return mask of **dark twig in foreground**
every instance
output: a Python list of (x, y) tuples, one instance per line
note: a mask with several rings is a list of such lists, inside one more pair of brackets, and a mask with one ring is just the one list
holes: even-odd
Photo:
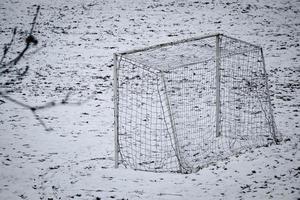
[(3, 54), (0, 60), (0, 67), (4, 67), (4, 65), (2, 65), (3, 62), (6, 56), (9, 51), (9, 50), (12, 45), (12, 44), (14, 41), (17, 29), (16, 26), (13, 30), (13, 34), (11, 39), (9, 43), (4, 45), (3, 52)]
[(40, 123), (47, 131), (52, 130), (51, 128), (47, 127), (45, 123), (37, 113), (37, 111), (43, 110), (58, 106), (65, 105), (72, 105), (79, 106), (85, 103), (95, 96), (93, 95), (82, 101), (72, 102), (69, 101), (69, 98), (71, 94), (70, 92), (66, 94), (66, 95), (62, 100), (57, 102), (55, 101), (51, 101), (39, 106), (32, 106), (24, 103), (9, 96), (5, 93), (4, 92), (0, 92), (0, 96), (5, 99), (12, 102), (29, 110), (30, 110), (35, 117)]
[(38, 14), (39, 14), (40, 6), (38, 6), (32, 24), (29, 34), (25, 41), (26, 44), (23, 50), (18, 54), (16, 58), (13, 59), (6, 64), (3, 65), (6, 66), (16, 65), (24, 55), (29, 48), (31, 44), (36, 45), (38, 42), (38, 40), (32, 35)]
[[(31, 26), (29, 33), (25, 40), (25, 46), (20, 53), (18, 53), (16, 57), (10, 60), (7, 59), (11, 48), (15, 40), (15, 37), (17, 32), (17, 28), (14, 28), (10, 42), (8, 44), (4, 45), (2, 57), (1, 55), (0, 60), (0, 75), (1, 81), (0, 86), (8, 87), (9, 86), (14, 85), (18, 82), (23, 80), (29, 69), (29, 66), (27, 65), (23, 67), (17, 67), (17, 65), (22, 58), (24, 57), (25, 53), (29, 50), (32, 45), (37, 45), (38, 41), (33, 35), (34, 30), (37, 20), (38, 15), (40, 10), (40, 6), (37, 6), (36, 10)], [(74, 105), (79, 106), (86, 102), (92, 98), (92, 96), (83, 101), (73, 102), (69, 101), (71, 93), (67, 93), (65, 97), (60, 101), (51, 101), (39, 106), (32, 106), (28, 104), (22, 102), (8, 95), (8, 90), (0, 92), (0, 96), (4, 100), (0, 99), (0, 104), (4, 104), (6, 99), (7, 100), (25, 108), (26, 109), (30, 110), (35, 117), (44, 128), (49, 131), (52, 128), (48, 128), (43, 120), (37, 112), (41, 110), (47, 109), (61, 105)], [(10, 88), (9, 93), (14, 92), (14, 90)]]

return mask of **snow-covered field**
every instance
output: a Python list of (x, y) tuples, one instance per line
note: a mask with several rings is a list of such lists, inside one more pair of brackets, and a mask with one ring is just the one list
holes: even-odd
[[(17, 38), (11, 51), (16, 52), (24, 45), (24, 39), (29, 30), (37, 5), (41, 7), (34, 33), (39, 42), (37, 46), (31, 49), (20, 62), (20, 66), (29, 66), (30, 70), (24, 81), (13, 86), (16, 92), (10, 96), (32, 105), (39, 105), (54, 100), (60, 101), (68, 92), (72, 91), (71, 101), (83, 101), (92, 96), (88, 102), (80, 106), (65, 105), (37, 112), (52, 131), (46, 131), (28, 110), (4, 99), (0, 99), (0, 200), (31, 199), (142, 199), (296, 199), (300, 197), (300, 157), (299, 153), (300, 127), (300, 47), (300, 2), (296, 0), (214, 1), (130, 0), (126, 1), (116, 0), (83, 1), (75, 0), (60, 1), (26, 0), (0, 0), (0, 47), (9, 42), (13, 28), (18, 27)], [(260, 148), (215, 164), (192, 174), (156, 173), (136, 171), (122, 168), (114, 169), (112, 78), (112, 53), (121, 51), (215, 32), (219, 32), (260, 45), (264, 48), (266, 63), (270, 77), (270, 82), (277, 126), (284, 137), (283, 144)]]

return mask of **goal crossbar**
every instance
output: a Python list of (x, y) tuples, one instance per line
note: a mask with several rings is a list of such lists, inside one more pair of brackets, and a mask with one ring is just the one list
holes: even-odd
[(134, 50), (124, 51), (116, 54), (122, 55), (126, 55), (133, 54), (139, 52), (145, 51), (152, 50), (159, 48), (165, 47), (166, 46), (170, 46), (178, 44), (183, 43), (194, 41), (201, 40), (208, 38), (216, 37), (217, 36), (221, 36), (226, 37), (233, 40), (239, 41), (254, 47), (257, 48), (261, 48), (260, 46), (256, 45), (240, 39), (234, 38), (230, 36), (220, 33), (214, 33), (216, 34), (211, 34), (202, 36), (198, 36), (190, 38), (184, 39), (179, 40), (170, 42), (157, 44), (142, 48), (132, 49)]

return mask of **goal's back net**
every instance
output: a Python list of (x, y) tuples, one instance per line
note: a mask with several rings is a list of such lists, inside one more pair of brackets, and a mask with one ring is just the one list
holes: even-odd
[(219, 34), (194, 38), (144, 48), (114, 55), (114, 70), (115, 134), (116, 166), (120, 163), (135, 169), (150, 171), (178, 171), (187, 173), (197, 170), (201, 167), (251, 147), (264, 146), (281, 139), (281, 135), (277, 132), (272, 111), (263, 54), (261, 48), (243, 41)]

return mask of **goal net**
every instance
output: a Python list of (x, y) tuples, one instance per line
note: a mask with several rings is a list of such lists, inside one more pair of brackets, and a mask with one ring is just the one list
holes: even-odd
[(115, 144), (116, 167), (121, 163), (126, 166), (139, 170), (154, 171), (166, 171), (188, 173), (195, 171), (208, 164), (250, 148), (268, 145), (281, 140), (281, 136), (277, 131), (274, 121), (263, 54), (261, 47), (221, 34), (216, 34), (152, 46), (147, 48), (114, 54), (114, 64)]

